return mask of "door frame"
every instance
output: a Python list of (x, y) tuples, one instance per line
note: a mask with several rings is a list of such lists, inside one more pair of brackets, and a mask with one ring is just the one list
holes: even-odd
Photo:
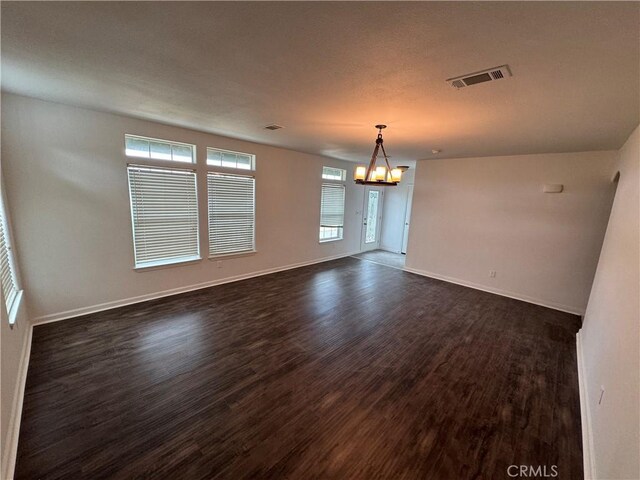
[(407, 195), (405, 206), (405, 215), (404, 220), (402, 240), (401, 249), (400, 253), (406, 255), (408, 246), (408, 240), (410, 225), (410, 221), (411, 215), (414, 184), (408, 184)]

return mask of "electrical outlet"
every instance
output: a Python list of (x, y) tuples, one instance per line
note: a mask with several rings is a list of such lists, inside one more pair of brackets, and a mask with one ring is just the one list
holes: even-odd
[(489, 277), (494, 278), (496, 277), (496, 271), (494, 270), (490, 270), (489, 275)]
[(222, 261), (217, 261), (216, 264), (217, 268), (222, 268)]

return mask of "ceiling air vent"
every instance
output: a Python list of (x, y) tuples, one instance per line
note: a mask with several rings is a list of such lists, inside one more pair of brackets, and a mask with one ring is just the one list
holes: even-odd
[(266, 126), (263, 128), (270, 130), (276, 130), (284, 128), (283, 126), (275, 124), (271, 124)]
[(510, 69), (508, 65), (504, 65), (492, 68), (477, 72), (472, 73), (465, 75), (452, 78), (445, 80), (453, 87), (458, 89), (477, 84), (501, 79), (512, 76)]

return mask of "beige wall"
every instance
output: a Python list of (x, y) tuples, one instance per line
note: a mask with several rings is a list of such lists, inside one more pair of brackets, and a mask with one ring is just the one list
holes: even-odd
[[(583, 383), (592, 443), (591, 460), (595, 470), (594, 479), (640, 479), (640, 381), (639, 376), (640, 354), (640, 205), (640, 127), (638, 127), (621, 150), (617, 170), (621, 173), (583, 325), (580, 333)], [(600, 404), (601, 386), (605, 391)]]
[[(613, 186), (611, 180), (616, 152), (586, 152), (581, 153), (428, 160), (418, 162), (417, 167), (406, 267), (413, 271), (576, 313), (584, 313), (611, 205)], [(544, 194), (541, 189), (545, 183), (560, 183), (565, 185), (565, 192), (558, 194)], [(490, 269), (496, 271), (495, 279), (489, 276)]]
[[(347, 168), (349, 180), (355, 164), (119, 116), (12, 95), (4, 94), (2, 98), (2, 156), (9, 208), (13, 218), (15, 239), (20, 248), (18, 255), (31, 317), (38, 320), (80, 313), (91, 307), (107, 306), (161, 292), (173, 291), (253, 273), (359, 251), (360, 218), (363, 190), (348, 180), (347, 189), (344, 241), (318, 243), (322, 165)], [(196, 144), (199, 163), (204, 164), (206, 145), (256, 154), (256, 228), (257, 254), (223, 260), (221, 267), (206, 258), (195, 264), (143, 271), (134, 271), (126, 166), (123, 145), (125, 133), (129, 133)], [(206, 210), (201, 215), (201, 251), (206, 253)], [(199, 195), (205, 195), (205, 182), (199, 182)]]

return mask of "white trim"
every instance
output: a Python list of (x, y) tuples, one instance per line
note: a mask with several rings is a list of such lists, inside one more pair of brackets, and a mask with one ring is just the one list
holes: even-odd
[(8, 320), (10, 328), (14, 328), (18, 315), (22, 301), (23, 295), (24, 290), (19, 290), (13, 300), (11, 304), (10, 308), (8, 312)]
[[(322, 244), (330, 242), (341, 241), (345, 239), (342, 237), (336, 237), (334, 238), (330, 238), (319, 240), (319, 244)], [(333, 227), (328, 227), (331, 228)], [(355, 252), (358, 253), (360, 252)]]
[(588, 392), (583, 353), (581, 335), (581, 330), (576, 334), (576, 347), (578, 371), (578, 379), (580, 398), (581, 422), (583, 453), (583, 458), (584, 480), (596, 480), (596, 471), (593, 434), (589, 404), (588, 399)]
[(162, 291), (99, 304), (65, 311), (38, 317), (32, 320), (32, 325), (39, 325), (68, 319), (89, 314), (155, 299), (233, 282), (283, 271), (351, 256), (359, 252), (355, 251), (348, 253), (325, 257), (319, 259), (287, 265), (282, 267), (277, 267), (215, 280)]
[(177, 259), (167, 260), (160, 260), (152, 261), (140, 264), (133, 267), (133, 270), (138, 272), (157, 269), (162, 268), (166, 268), (185, 265), (186, 264), (190, 264), (198, 262), (202, 260), (202, 256), (192, 256), (190, 257), (182, 257)]
[(208, 258), (208, 260), (213, 261), (228, 259), (233, 258), (249, 256), (256, 255), (258, 252), (258, 250), (254, 248), (253, 250), (249, 250), (240, 252), (236, 252), (223, 254), (211, 255)]
[(521, 294), (487, 286), (463, 280), (409, 267), (403, 269), (408, 272), (468, 287), (487, 292), (519, 300), (576, 315), (584, 315), (584, 309), (565, 305), (536, 298)]
[(33, 329), (33, 325), (27, 325), (28, 331), (26, 335), (22, 349), (22, 353), (18, 369), (18, 373), (16, 381), (16, 386), (12, 402), (6, 441), (2, 461), (3, 470), (2, 475), (2, 479), (13, 479), (16, 460), (19, 434), (28, 368), (32, 341)]

